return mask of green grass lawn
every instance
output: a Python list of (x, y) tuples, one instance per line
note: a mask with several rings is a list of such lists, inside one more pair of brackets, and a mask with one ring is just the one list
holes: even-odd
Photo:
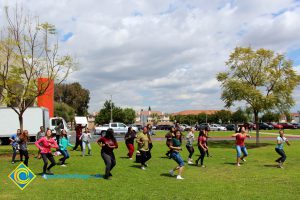
[[(295, 135), (300, 135), (300, 129), (286, 129), (284, 130), (286, 134)], [(273, 130), (261, 130), (261, 132), (273, 133), (277, 133), (280, 131), (275, 129)]]
[[(51, 179), (45, 180), (40, 175), (22, 191), (13, 183), (8, 179), (8, 175), (18, 164), (10, 164), (10, 154), (11, 146), (0, 146), (0, 199), (105, 199), (217, 199), (300, 199), (300, 169), (299, 171), (300, 162), (299, 158), (300, 152), (300, 141), (291, 141), (292, 145), (289, 147), (285, 146), (287, 156), (287, 160), (283, 169), (276, 168), (274, 160), (278, 157), (274, 150), (274, 141), (262, 141), (261, 147), (257, 148), (252, 142), (248, 141), (247, 143), (249, 155), (246, 162), (240, 167), (235, 166), (235, 156), (234, 141), (209, 141), (210, 153), (213, 157), (205, 158), (206, 169), (194, 166), (186, 166), (183, 174), (184, 180), (178, 180), (174, 177), (169, 176), (168, 171), (177, 165), (173, 160), (165, 158), (166, 147), (164, 142), (155, 142), (152, 154), (152, 159), (148, 162), (149, 166), (145, 171), (139, 169), (139, 165), (126, 158), (127, 150), (123, 142), (120, 142), (120, 148), (115, 151), (117, 160), (117, 166), (112, 170), (113, 178), (110, 182), (101, 178), (77, 179)], [(56, 166), (51, 170), (56, 174), (79, 174), (88, 175), (103, 174), (104, 170), (104, 163), (100, 156), (100, 149), (96, 144), (92, 144), (93, 156), (81, 157), (79, 151), (70, 151), (71, 157), (67, 162), (67, 167)], [(33, 155), (30, 155), (29, 166), (32, 171), (37, 174), (41, 172), (43, 163), (42, 160), (35, 159)], [(37, 152), (35, 146), (29, 145), (29, 152), (34, 154)], [(188, 153), (185, 148), (181, 154), (186, 161)], [(194, 160), (198, 157), (199, 153), (195, 148)], [(55, 157), (57, 161), (59, 157)]]

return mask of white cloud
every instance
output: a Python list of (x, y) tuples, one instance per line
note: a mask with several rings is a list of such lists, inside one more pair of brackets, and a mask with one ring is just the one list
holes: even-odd
[[(153, 109), (169, 112), (179, 111), (185, 109), (218, 109), (223, 107), (220, 97), (221, 90), (215, 77), (218, 72), (226, 69), (225, 62), (235, 46), (240, 45), (269, 48), (282, 52), (300, 48), (300, 42), (299, 38), (300, 26), (298, 22), (299, 16), (300, 3), (292, 0), (278, 0), (212, 1), (208, 2), (203, 0), (168, 0), (164, 1), (156, 0), (137, 0), (129, 1), (121, 0), (111, 1), (105, 0), (101, 1), (91, 0), (84, 1), (76, 0), (43, 1), (33, 0), (27, 1), (23, 0), (24, 6), (34, 14), (40, 16), (41, 20), (55, 24), (62, 38), (66, 33), (73, 33), (72, 37), (60, 45), (62, 52), (69, 52), (76, 57), (80, 64), (80, 70), (70, 76), (69, 81), (77, 81), (91, 91), (90, 111), (97, 111), (111, 94), (116, 105), (124, 107), (145, 108), (149, 106)], [(0, 0), (0, 5), (8, 4), (15, 5), (14, 1)], [(295, 109), (300, 107), (300, 97), (295, 96), (297, 103)], [(4, 15), (1, 9), (0, 18)]]

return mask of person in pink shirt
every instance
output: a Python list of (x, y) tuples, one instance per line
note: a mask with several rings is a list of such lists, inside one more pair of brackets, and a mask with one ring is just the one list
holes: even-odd
[(197, 167), (200, 160), (201, 163), (201, 167), (205, 167), (204, 163), (203, 163), (205, 156), (207, 150), (208, 152), (207, 139), (207, 131), (205, 130), (200, 130), (198, 138), (198, 148), (200, 152), (200, 156), (199, 157), (196, 161), (195, 163)]
[[(234, 134), (231, 136), (236, 138), (236, 143), (237, 159), (237, 166), (240, 166), (240, 162), (241, 160), (245, 162), (246, 161), (245, 158), (246, 157), (248, 156), (248, 153), (244, 142), (247, 137), (250, 138), (252, 137), (246, 133), (246, 131), (245, 127), (241, 127), (239, 131), (235, 134)], [(243, 156), (241, 155), (243, 152)]]
[[(57, 149), (58, 147), (57, 142), (50, 136), (52, 136), (52, 132), (49, 128), (46, 132), (45, 136), (36, 141), (35, 144), (39, 149), (41, 152), (41, 156), (43, 160), (44, 164), (43, 169), (43, 176), (46, 174), (53, 175), (53, 174), (50, 170), (52, 167), (56, 165), (56, 163), (53, 157), (51, 150), (51, 148)], [(48, 167), (48, 159), (51, 163)]]

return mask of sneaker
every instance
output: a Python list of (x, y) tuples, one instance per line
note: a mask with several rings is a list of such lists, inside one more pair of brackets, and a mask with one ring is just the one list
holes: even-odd
[(44, 175), (43, 173), (42, 178), (47, 179), (47, 175), (45, 173)]
[(16, 162), (13, 161), (10, 163), (14, 164)]
[(169, 173), (171, 176), (174, 176), (174, 171), (172, 170), (170, 170)]
[(47, 169), (46, 174), (50, 175), (54, 175), (54, 173), (49, 170), (48, 171)]
[(142, 170), (146, 170), (146, 169), (143, 165), (141, 168)]
[(62, 164), (59, 166), (66, 167), (66, 165), (64, 164)]
[(278, 164), (277, 168), (283, 168), (283, 166), (279, 165)]
[(179, 175), (178, 174), (176, 179), (181, 180), (185, 179)]
[(133, 160), (133, 158), (129, 158), (129, 160)]
[(110, 172), (109, 175), (109, 176), (113, 176)]
[(240, 159), (244, 162), (246, 162), (246, 159), (242, 158), (244, 159)]
[(201, 165), (202, 168), (206, 168), (206, 166), (205, 165)]
[(193, 164), (193, 162), (192, 161), (188, 161), (188, 164)]
[(239, 168), (241, 166), (238, 162), (237, 165)]
[(147, 163), (143, 164), (146, 166), (144, 167), (148, 167), (148, 164)]

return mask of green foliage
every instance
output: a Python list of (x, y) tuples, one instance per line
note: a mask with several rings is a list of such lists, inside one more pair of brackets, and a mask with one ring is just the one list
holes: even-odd
[(241, 123), (246, 122), (248, 121), (246, 115), (245, 111), (243, 111), (240, 107), (238, 110), (233, 113), (232, 114), (232, 122), (235, 123)]
[(134, 123), (135, 117), (135, 112), (133, 109), (129, 108), (121, 109), (123, 108), (117, 107), (115, 106), (113, 102), (110, 101), (112, 100), (106, 100), (102, 108), (97, 116), (96, 115), (95, 122), (97, 124), (106, 124), (110, 122), (111, 118), (111, 107), (112, 109), (112, 118), (114, 122), (122, 122), (126, 124), (129, 124)]
[(65, 103), (74, 108), (76, 115), (81, 116), (86, 116), (88, 113), (88, 105), (90, 98), (90, 93), (88, 89), (85, 89), (77, 82), (69, 84), (55, 84), (55, 88), (54, 97), (55, 101), (60, 102), (60, 101)]
[(125, 108), (124, 110), (123, 108), (124, 118), (123, 122), (126, 124), (133, 124), (135, 121), (136, 116), (136, 112), (131, 108)]
[(221, 110), (219, 111), (218, 111), (214, 114), (211, 116), (215, 119), (212, 121), (216, 122), (225, 123), (229, 123), (231, 121), (232, 115), (230, 111), (226, 110)]
[(54, 115), (57, 116), (63, 117), (67, 122), (70, 122), (74, 120), (75, 114), (75, 110), (71, 107), (65, 103), (61, 102), (55, 102)]
[[(266, 110), (277, 109), (282, 112), (290, 109), (295, 104), (292, 95), (293, 91), (300, 82), (300, 77), (293, 68), (292, 61), (285, 59), (284, 55), (276, 54), (270, 50), (262, 49), (254, 50), (250, 47), (246, 48), (240, 47), (236, 47), (234, 51), (231, 54), (226, 64), (228, 68), (227, 72), (222, 72), (217, 75), (217, 79), (221, 84), (223, 90), (221, 99), (225, 102), (226, 107), (231, 107), (236, 101), (244, 101), (248, 106), (252, 108), (256, 123), (258, 123), (258, 114)], [(259, 141), (259, 134), (257, 129), (257, 144)]]
[(268, 111), (262, 115), (261, 120), (261, 121), (266, 122), (279, 122), (280, 117), (280, 113), (270, 112), (272, 111)]

